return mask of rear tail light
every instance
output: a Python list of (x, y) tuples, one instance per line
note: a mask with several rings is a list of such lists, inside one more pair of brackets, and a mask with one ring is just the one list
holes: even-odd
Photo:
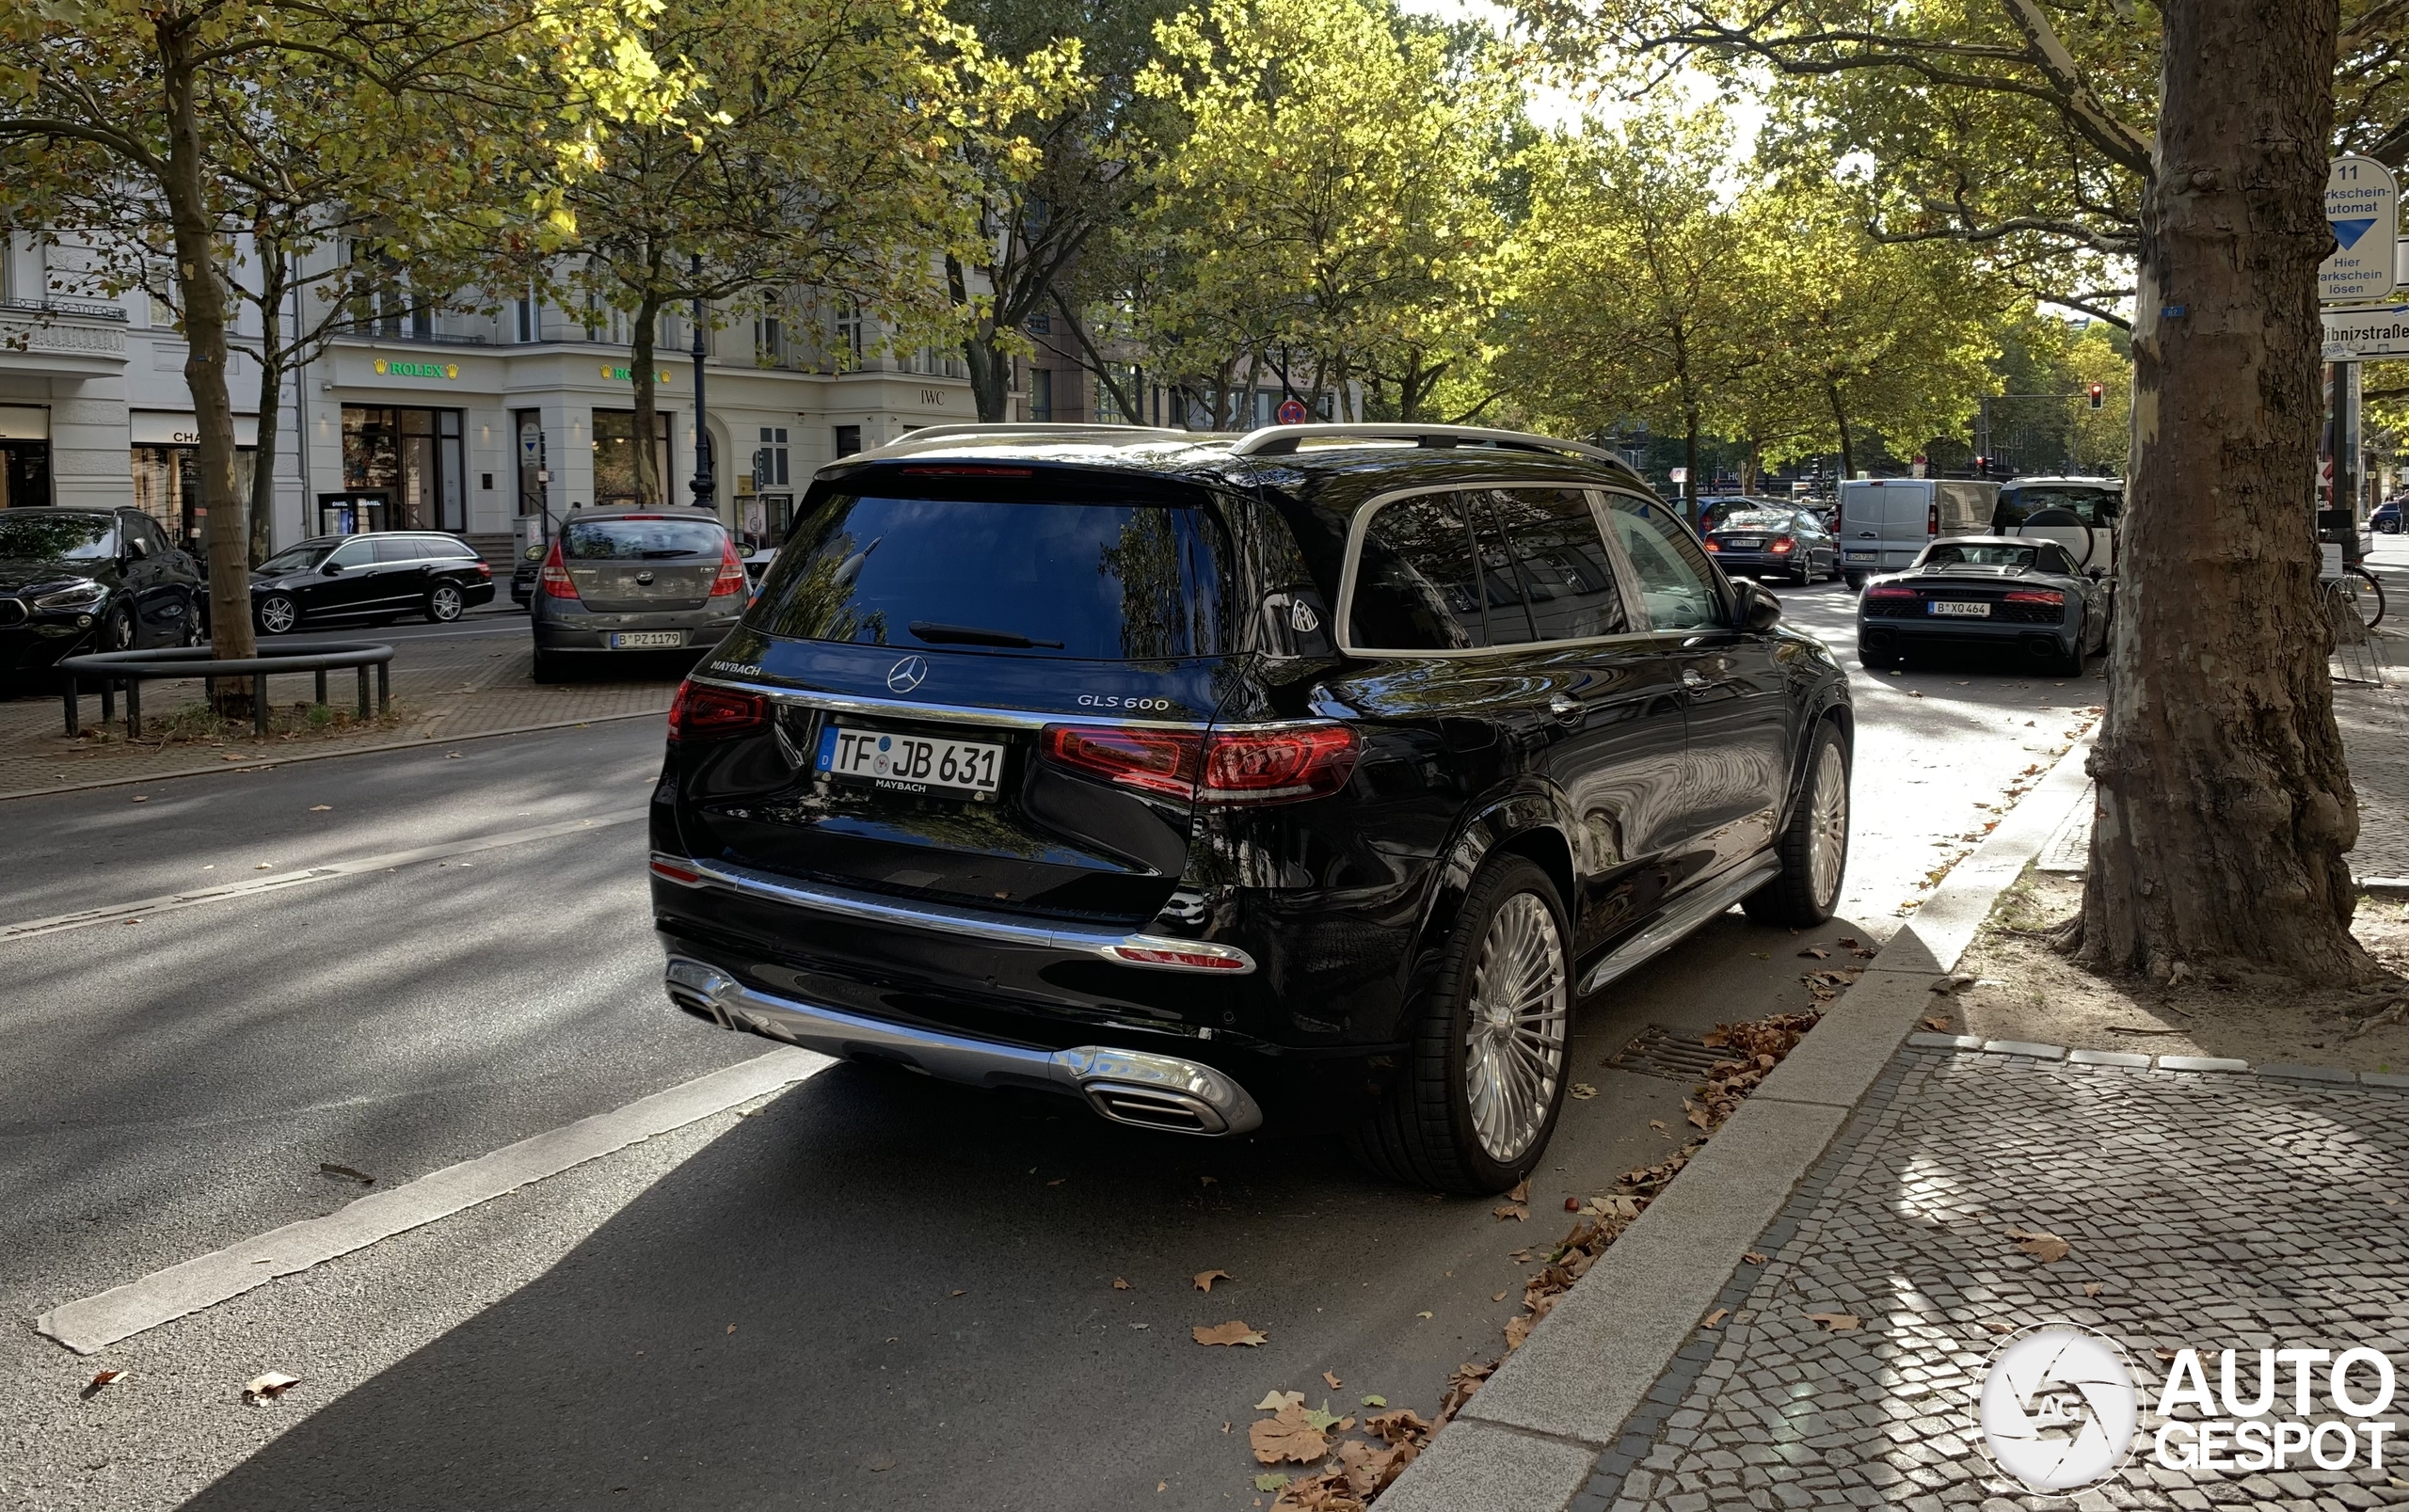
[(1165, 796), (1215, 804), (1260, 804), (1300, 801), (1332, 794), (1345, 788), (1356, 762), (1361, 743), (1352, 728), (1342, 724), (1305, 724), (1202, 734), (1127, 727), (1050, 726), (1044, 732), (1043, 754), (1055, 764), (1125, 787)]
[(1927, 506), (1927, 535), (1937, 537), (1938, 533), (1939, 515), (1937, 501)]
[(1903, 600), (1918, 597), (1916, 592), (1910, 588), (1875, 586), (1867, 588), (1864, 595), (1865, 598), (1874, 599)]
[(1776, 554), (1785, 554), (1795, 549), (1795, 537), (1781, 536), (1773, 541), (1770, 548), (1771, 551)]
[(493, 570), (491, 565), (482, 560), (478, 560), (473, 565), (475, 570), (482, 579), (490, 580), (493, 574)]
[(1712, 553), (1720, 551), (1722, 548), (1719, 542), (1710, 537), (1703, 543), (1706, 550)]
[(703, 885), (705, 878), (683, 858), (655, 852), (650, 859), (650, 870), (653, 875), (684, 886), (694, 887)]
[(726, 739), (765, 729), (769, 721), (768, 699), (759, 693), (696, 684), (690, 679), (679, 685), (667, 715), (667, 737), (672, 742)]
[(738, 557), (732, 543), (724, 539), (722, 563), (710, 591), (710, 597), (715, 597), (746, 592), (750, 586), (742, 559)]
[(539, 576), (542, 592), (548, 597), (556, 598), (576, 599), (580, 597), (575, 584), (565, 566), (561, 541), (555, 537), (545, 558)]
[(1175, 969), (1246, 973), (1252, 969), (1252, 963), (1244, 953), (1234, 948), (1201, 942), (1193, 944), (1153, 944), (1117, 943), (1103, 947), (1103, 955), (1128, 963)]
[(2012, 590), (2004, 595), (2004, 602), (2055, 605), (2063, 605), (2065, 598), (2063, 592), (2054, 590)]

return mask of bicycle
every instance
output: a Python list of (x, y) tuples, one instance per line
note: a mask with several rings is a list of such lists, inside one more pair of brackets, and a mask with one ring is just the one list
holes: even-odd
[(2326, 591), (2332, 602), (2331, 609), (2338, 621), (2345, 616), (2357, 623), (2363, 630), (2372, 630), (2383, 619), (2386, 607), (2385, 594), (2381, 581), (2364, 566), (2351, 566), (2343, 569), (2338, 577), (2326, 582)]

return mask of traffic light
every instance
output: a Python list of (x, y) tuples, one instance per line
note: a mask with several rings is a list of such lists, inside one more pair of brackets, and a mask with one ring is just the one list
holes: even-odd
[(2095, 410), (2102, 409), (2104, 402), (2104, 384), (2093, 381), (2088, 387), (2088, 398), (2089, 407)]
[(1977, 456), (1974, 460), (1977, 477), (1987, 477), (1989, 462), (1988, 456)]

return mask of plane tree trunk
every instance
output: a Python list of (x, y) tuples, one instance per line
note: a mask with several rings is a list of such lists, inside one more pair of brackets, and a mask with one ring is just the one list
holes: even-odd
[(2321, 411), (2316, 266), (2332, 244), (2321, 203), (2332, 119), (2337, 0), (2170, 0), (2165, 6), (2161, 118), (2141, 228), (2129, 486), (2104, 726), (2089, 764), (2099, 797), (2082, 913), (2067, 940), (2094, 969), (2241, 979), (2262, 975), (2321, 984), (2364, 981), (2375, 969), (2349, 931), (2355, 897), (2345, 855), (2357, 836), (2356, 808), (2332, 707), (2310, 499)]

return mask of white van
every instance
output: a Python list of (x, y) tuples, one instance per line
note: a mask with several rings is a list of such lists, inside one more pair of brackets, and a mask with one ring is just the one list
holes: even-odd
[(1928, 542), (1941, 536), (1989, 534), (1999, 489), (1998, 484), (1972, 480), (1893, 478), (1842, 482), (1836, 533), (1841, 548), (1843, 570), (1849, 588), (1859, 588), (1870, 576), (1906, 569)]

